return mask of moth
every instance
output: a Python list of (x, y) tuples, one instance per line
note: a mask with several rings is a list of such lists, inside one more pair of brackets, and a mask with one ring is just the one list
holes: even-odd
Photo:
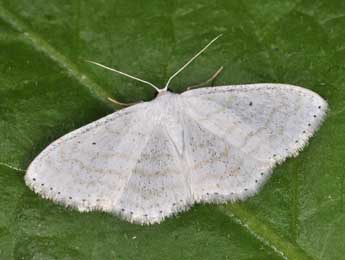
[(195, 202), (220, 203), (231, 201), (243, 200), (256, 193), (272, 173), (273, 168), (287, 158), (298, 154), (321, 124), (325, 117), (327, 109), (327, 102), (317, 94), (307, 89), (296, 86), (283, 84), (255, 84), (208, 87), (187, 90), (181, 94), (175, 94), (168, 90), (171, 80), (185, 68), (214, 42), (219, 36), (210, 42), (174, 74), (169, 79), (164, 88), (159, 88), (151, 83), (95, 62), (92, 63), (149, 85), (159, 93), (153, 101), (139, 103), (120, 110), (69, 133), (56, 140), (41, 152), (30, 165), (25, 176), (25, 182), (34, 191), (43, 197), (83, 211), (98, 210), (113, 213), (128, 221), (143, 224), (159, 223), (167, 217), (189, 209)]

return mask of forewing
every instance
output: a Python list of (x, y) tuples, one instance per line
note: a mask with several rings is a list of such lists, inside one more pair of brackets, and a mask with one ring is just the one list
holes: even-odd
[(42, 196), (64, 204), (75, 207), (82, 211), (97, 209), (108, 211), (113, 211), (118, 200), (144, 146), (151, 130), (146, 128), (145, 117), (148, 108), (146, 104), (141, 104), (121, 110), (63, 136), (51, 144), (37, 156), (28, 169), (25, 178), (27, 185)]
[(188, 131), (186, 142), (192, 170), (191, 177), (191, 185), (193, 194), (196, 200), (203, 201), (241, 199), (255, 193), (268, 176), (275, 165), (290, 156), (296, 155), (304, 146), (323, 120), (327, 109), (327, 103), (317, 94), (309, 90), (295, 86), (278, 84), (256, 84), (252, 85), (229, 86), (210, 88), (206, 88), (188, 91), (182, 94), (185, 108), (186, 124)]

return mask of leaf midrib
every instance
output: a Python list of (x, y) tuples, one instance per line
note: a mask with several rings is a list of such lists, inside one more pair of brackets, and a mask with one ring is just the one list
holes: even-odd
[[(17, 31), (23, 34), (24, 38), (27, 39), (34, 49), (45, 54), (52, 60), (58, 64), (58, 66), (64, 69), (84, 87), (90, 92), (90, 94), (102, 102), (110, 106), (106, 101), (109, 94), (99, 85), (80, 70), (72, 61), (57, 50), (37, 34), (30, 30), (28, 26), (19, 18), (14, 14), (9, 11), (0, 4), (0, 17)], [(312, 259), (300, 247), (282, 238), (274, 232), (267, 225), (255, 219), (255, 215), (251, 213), (242, 206), (237, 204), (231, 205), (231, 204), (225, 211), (228, 216), (234, 219), (236, 223), (240, 225), (244, 229), (251, 234), (251, 236), (273, 249), (278, 255), (284, 258), (299, 259)], [(0, 163), (4, 166), (21, 172), (21, 169), (15, 169), (10, 165), (4, 163)]]
[(307, 254), (304, 250), (297, 245), (280, 236), (268, 225), (260, 221), (251, 211), (247, 209), (239, 203), (235, 203), (224, 206), (220, 206), (221, 211), (234, 220), (238, 224), (248, 232), (255, 238), (264, 244), (269, 247), (280, 256), (286, 259), (311, 260), (313, 258)]
[(82, 72), (72, 61), (58, 51), (46, 41), (37, 34), (31, 31), (28, 26), (24, 24), (21, 20), (5, 8), (0, 4), (0, 17), (17, 31), (23, 34), (25, 40), (26, 38), (34, 49), (45, 54), (52, 60), (58, 64), (58, 66), (66, 70), (70, 76), (74, 78), (83, 86), (90, 92), (90, 94), (102, 102), (110, 106), (110, 105), (106, 100), (110, 95), (99, 85), (89, 77)]

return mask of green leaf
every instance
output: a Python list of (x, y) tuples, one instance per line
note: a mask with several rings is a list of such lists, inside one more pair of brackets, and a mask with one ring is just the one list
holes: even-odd
[[(345, 43), (345, 2), (340, 0), (316, 1), (302, 0), (280, 1), (273, 0), (245, 1), (228, 0), (202, 1), (127, 1), (123, 0), (83, 1), (52, 0), (48, 1), (0, 0), (0, 208), (0, 259), (285, 259), (342, 259), (345, 254), (345, 167), (343, 161), (345, 154)], [(330, 108), (327, 120), (305, 150), (296, 158), (292, 158), (275, 170), (271, 179), (256, 196), (243, 203), (220, 205), (197, 205), (190, 210), (158, 225), (142, 226), (127, 223), (111, 215), (102, 213), (80, 213), (40, 198), (26, 187), (23, 180), (24, 170), (38, 153), (52, 141), (66, 133), (112, 112), (114, 108), (105, 100), (109, 96), (124, 102), (153, 99), (155, 92), (147, 86), (100, 69), (84, 62), (89, 59), (117, 68), (162, 86), (167, 78), (207, 42), (220, 33), (225, 34), (209, 50), (172, 82), (171, 89), (181, 93), (187, 86), (199, 83), (211, 76), (221, 65), (225, 68), (216, 85), (267, 82), (290, 83), (312, 89), (328, 100)]]

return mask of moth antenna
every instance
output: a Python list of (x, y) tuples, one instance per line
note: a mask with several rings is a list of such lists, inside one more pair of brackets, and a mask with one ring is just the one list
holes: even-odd
[(182, 71), (191, 63), (199, 56), (212, 44), (219, 38), (223, 35), (221, 34), (220, 34), (212, 40), (202, 49), (196, 54), (186, 63), (170, 77), (167, 82), (163, 90), (167, 90), (170, 83), (173, 78), (175, 77)]
[(89, 60), (84, 60), (87, 62), (101, 67), (111, 71), (115, 72), (119, 74), (130, 78), (138, 81), (149, 85), (155, 89), (158, 93), (162, 91), (162, 89), (160, 89), (156, 86), (153, 84), (149, 82), (138, 78), (134, 76), (128, 74), (124, 72), (111, 68), (97, 62), (96, 62)]

